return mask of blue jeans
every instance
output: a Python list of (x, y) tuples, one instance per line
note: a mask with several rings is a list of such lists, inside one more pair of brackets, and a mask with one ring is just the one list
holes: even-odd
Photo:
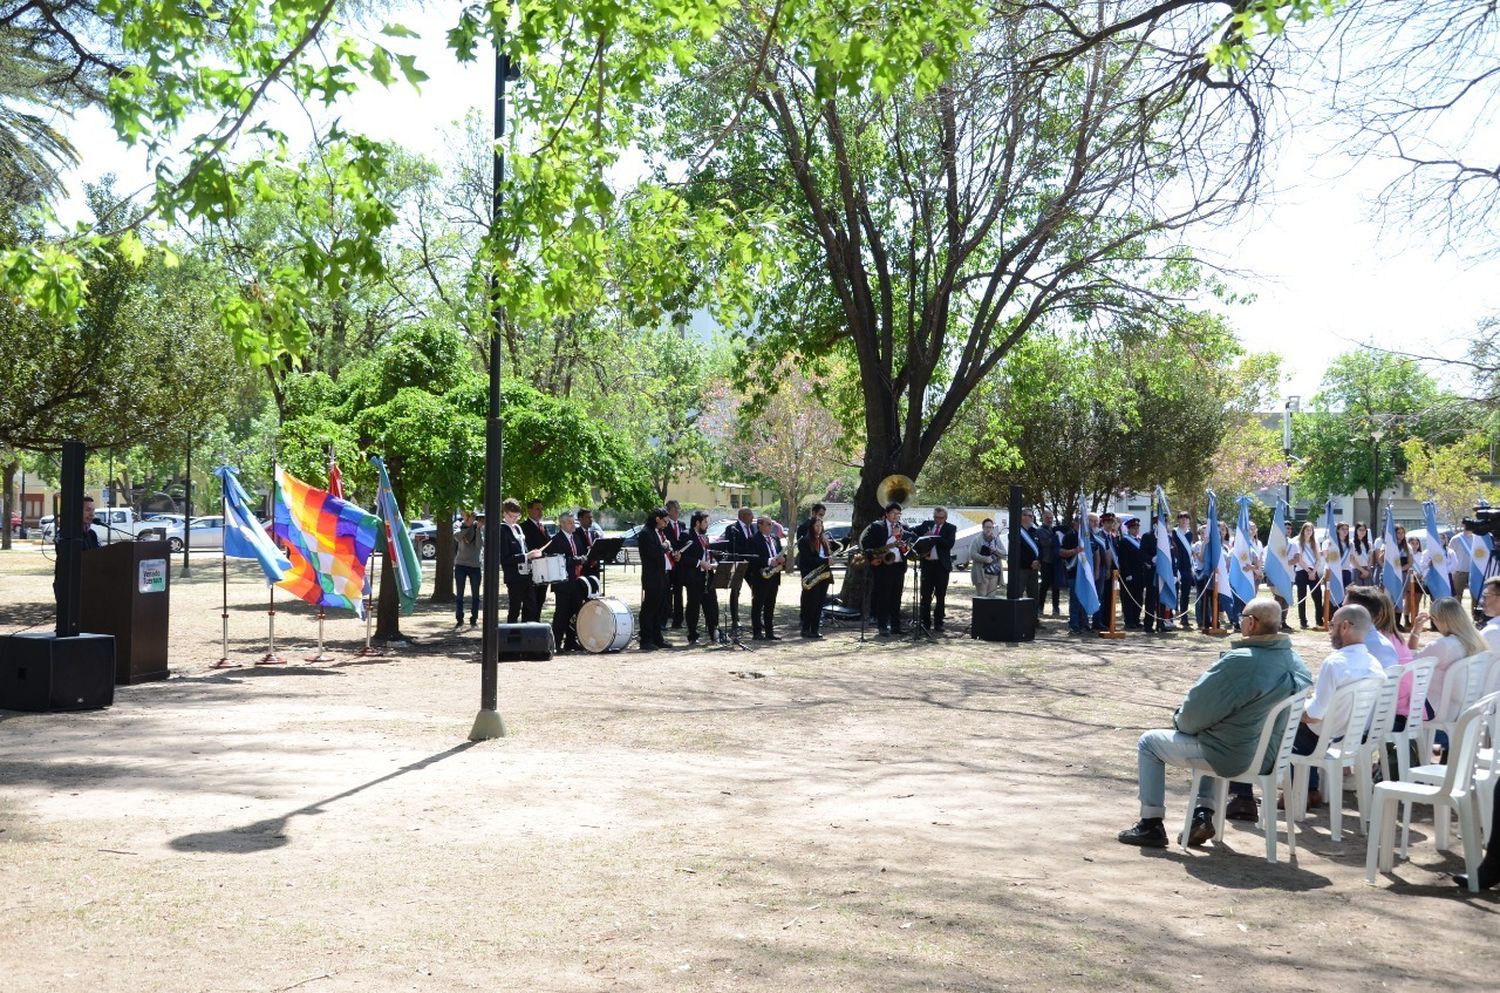
[(464, 614), (464, 595), (466, 582), (470, 584), (472, 589), (471, 610), (471, 617), (477, 618), (481, 603), (480, 598), (480, 586), (481, 568), (474, 566), (454, 565), (454, 571), (456, 590), (456, 620), (461, 624)]
[[(1205, 757), (1198, 737), (1167, 729), (1145, 731), (1138, 740), (1138, 784), (1141, 819), (1163, 818), (1165, 814), (1165, 768), (1168, 764), (1185, 767), (1194, 761), (1202, 762)], [(1206, 775), (1200, 785), (1196, 806), (1212, 807), (1214, 794), (1214, 778)]]

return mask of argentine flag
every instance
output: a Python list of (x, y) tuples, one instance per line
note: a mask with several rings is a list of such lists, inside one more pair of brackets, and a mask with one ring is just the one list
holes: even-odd
[(1427, 530), (1426, 550), (1428, 559), (1428, 566), (1423, 580), (1432, 600), (1453, 595), (1446, 568), (1446, 554), (1441, 542), (1436, 522), (1435, 503), (1429, 499), (1423, 503), (1424, 518)]
[[(1211, 582), (1217, 571), (1223, 551), (1217, 513), (1216, 494), (1211, 490), (1207, 491), (1208, 503), (1206, 533), (1203, 556), (1202, 576)], [(1218, 591), (1220, 595), (1224, 595), (1224, 591)]]
[[(1486, 569), (1494, 554), (1494, 545), (1491, 535), (1470, 535), (1467, 545), (1471, 560), (1469, 575), (1469, 587), (1472, 599), (1476, 605), (1480, 603), (1483, 585), (1486, 578)], [(1463, 540), (1463, 536), (1459, 536), (1456, 540)]]
[(1278, 496), (1266, 549), (1265, 574), (1267, 584), (1289, 604), (1293, 602), (1294, 583), (1289, 561), (1289, 544), (1286, 533), (1287, 504)]
[(223, 547), (225, 557), (255, 558), (266, 576), (268, 584), (278, 583), (291, 568), (291, 562), (277, 547), (249, 508), (247, 495), (237, 477), (237, 470), (226, 465), (215, 468), (212, 472), (221, 479), (223, 498)]
[[(1085, 628), (1088, 627), (1087, 619), (1099, 611), (1101, 606), (1095, 583), (1093, 561), (1094, 550), (1093, 537), (1088, 524), (1087, 511), (1080, 511), (1080, 517), (1078, 565), (1074, 573), (1074, 581), (1072, 594), (1080, 606), (1085, 616)], [(1087, 506), (1080, 500), (1080, 508)]]
[(1338, 540), (1333, 501), (1330, 497), (1325, 504), (1325, 519), (1324, 523), (1326, 534), (1323, 558), (1331, 605), (1335, 608), (1342, 606), (1345, 599), (1345, 593), (1342, 577), (1343, 560), (1348, 551)]
[(1157, 486), (1155, 493), (1157, 508), (1153, 533), (1156, 541), (1155, 564), (1156, 579), (1162, 604), (1175, 609), (1177, 602), (1177, 580), (1172, 560), (1171, 547), (1172, 540), (1167, 522), (1171, 519), (1171, 512), (1161, 486)]
[(1385, 524), (1383, 537), (1384, 553), (1384, 563), (1382, 569), (1382, 582), (1386, 590), (1399, 609), (1404, 594), (1405, 584), (1400, 568), (1401, 549), (1396, 538), (1392, 509), (1388, 505), (1385, 511)]
[(1244, 604), (1254, 598), (1257, 583), (1254, 578), (1249, 533), (1249, 496), (1243, 496), (1237, 499), (1238, 514), (1230, 552), (1231, 556), (1228, 567), (1229, 584), (1234, 595)]

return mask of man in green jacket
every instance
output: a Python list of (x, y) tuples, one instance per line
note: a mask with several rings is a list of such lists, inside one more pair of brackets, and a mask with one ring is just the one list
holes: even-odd
[[(1204, 761), (1220, 776), (1240, 774), (1251, 764), (1266, 714), (1289, 697), (1305, 691), (1313, 682), (1308, 668), (1292, 648), (1289, 637), (1280, 632), (1282, 609), (1272, 598), (1256, 598), (1243, 608), (1240, 639), (1194, 683), (1174, 715), (1174, 729), (1150, 730), (1141, 735), (1138, 744), (1140, 821), (1117, 837), (1122, 843), (1144, 847), (1166, 848), (1169, 840), (1164, 828), (1165, 766)], [(1213, 779), (1205, 777), (1198, 798), (1189, 843), (1201, 845), (1213, 837), (1212, 797)]]

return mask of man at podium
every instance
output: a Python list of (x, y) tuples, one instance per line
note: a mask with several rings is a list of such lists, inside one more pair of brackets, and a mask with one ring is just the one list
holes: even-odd
[[(94, 503), (92, 497), (85, 495), (82, 499), (82, 535), (81, 548), (85, 551), (99, 548), (99, 538), (92, 528), (94, 513)], [(61, 580), (62, 556), (56, 556), (54, 566), (54, 597), (61, 609)], [(53, 532), (60, 538), (60, 527)]]

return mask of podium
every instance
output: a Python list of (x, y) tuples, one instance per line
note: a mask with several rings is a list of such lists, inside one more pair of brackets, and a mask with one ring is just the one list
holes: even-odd
[(169, 677), (167, 658), (170, 586), (170, 549), (166, 541), (126, 541), (91, 549), (81, 557), (80, 629), (85, 632), (112, 635), (115, 643), (115, 683), (127, 685)]

